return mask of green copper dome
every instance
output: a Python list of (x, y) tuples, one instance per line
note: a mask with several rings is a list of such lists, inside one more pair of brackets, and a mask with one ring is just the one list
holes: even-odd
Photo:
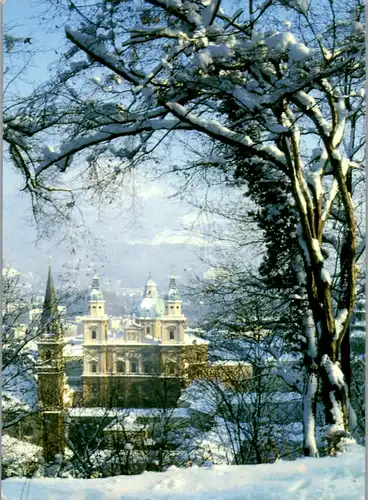
[(102, 291), (100, 288), (100, 282), (99, 277), (95, 275), (93, 279), (91, 293), (90, 291), (89, 300), (92, 301), (100, 301), (104, 300), (104, 296)]

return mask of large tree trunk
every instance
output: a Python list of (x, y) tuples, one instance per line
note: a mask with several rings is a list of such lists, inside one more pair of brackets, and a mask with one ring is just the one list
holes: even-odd
[[(340, 310), (348, 301), (347, 292), (348, 288), (349, 272), (349, 258), (350, 254), (349, 249), (349, 240), (346, 238), (342, 246), (340, 257), (341, 279), (340, 277), (341, 296), (339, 306)], [(344, 375), (349, 397), (350, 399), (351, 375), (351, 361), (350, 356), (351, 352), (350, 343), (350, 324), (349, 324), (341, 344), (341, 353), (340, 357), (341, 361), (341, 368)], [(352, 197), (352, 170), (350, 169), (347, 174), (346, 179), (347, 190)]]
[(349, 406), (348, 389), (344, 379), (344, 375), (341, 369), (340, 364), (336, 359), (332, 360), (328, 354), (324, 354), (321, 358), (320, 367), (320, 371), (322, 387), (322, 399), (325, 409), (325, 413), (326, 425), (329, 426), (325, 436), (328, 443), (328, 450), (329, 454), (334, 454), (341, 439), (349, 435)]

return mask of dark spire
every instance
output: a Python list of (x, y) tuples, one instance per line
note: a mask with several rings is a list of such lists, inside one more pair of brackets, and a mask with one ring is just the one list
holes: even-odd
[(59, 325), (59, 313), (56, 301), (55, 289), (52, 276), (51, 265), (51, 258), (49, 258), (49, 265), (47, 282), (45, 296), (44, 301), (43, 310), (40, 323), (41, 328), (45, 328), (47, 333), (53, 333), (57, 334), (59, 329), (57, 325)]

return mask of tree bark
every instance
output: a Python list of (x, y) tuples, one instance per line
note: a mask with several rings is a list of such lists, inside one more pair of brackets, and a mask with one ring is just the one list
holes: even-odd
[(305, 456), (312, 457), (318, 457), (318, 450), (316, 440), (316, 412), (317, 404), (318, 382), (318, 374), (315, 369), (312, 368), (311, 363), (307, 362), (307, 377), (303, 399), (303, 451)]

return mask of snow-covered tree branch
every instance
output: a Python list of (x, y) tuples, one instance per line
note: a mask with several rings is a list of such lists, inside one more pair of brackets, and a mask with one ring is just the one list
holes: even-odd
[[(47, 196), (46, 202), (51, 199), (49, 178), (66, 183), (70, 172), (90, 169), (111, 170), (111, 182), (153, 157), (153, 152), (164, 155), (163, 144), (185, 136), (189, 142), (199, 132), (204, 148), (212, 146), (216, 155), (232, 159), (210, 167), (216, 172), (224, 172), (251, 187), (249, 195), (264, 212), (285, 210), (293, 249), (302, 261), (298, 274), (299, 285), (308, 302), (303, 329), (306, 338), (305, 361), (309, 371), (305, 398), (313, 398), (321, 384), (327, 422), (333, 431), (345, 432), (348, 428), (348, 398), (342, 369), (342, 348), (355, 302), (358, 236), (354, 199), (354, 182), (363, 175), (364, 28), (362, 3), (320, 1), (302, 2), (252, 2), (251, 10), (238, 11), (220, 1), (147, 0), (140, 4), (102, 0), (97, 4), (83, 3), (65, 31), (71, 46), (60, 64), (59, 74), (39, 92), (16, 109), (16, 119), (6, 118), (12, 131), (11, 155), (33, 196)], [(330, 257), (325, 245), (332, 241), (328, 235), (338, 226), (343, 240), (338, 250), (333, 244)], [(312, 443), (308, 452), (315, 454), (317, 450)], [(273, 189), (263, 188), (269, 182)], [(164, 164), (162, 170), (172, 169)]]

